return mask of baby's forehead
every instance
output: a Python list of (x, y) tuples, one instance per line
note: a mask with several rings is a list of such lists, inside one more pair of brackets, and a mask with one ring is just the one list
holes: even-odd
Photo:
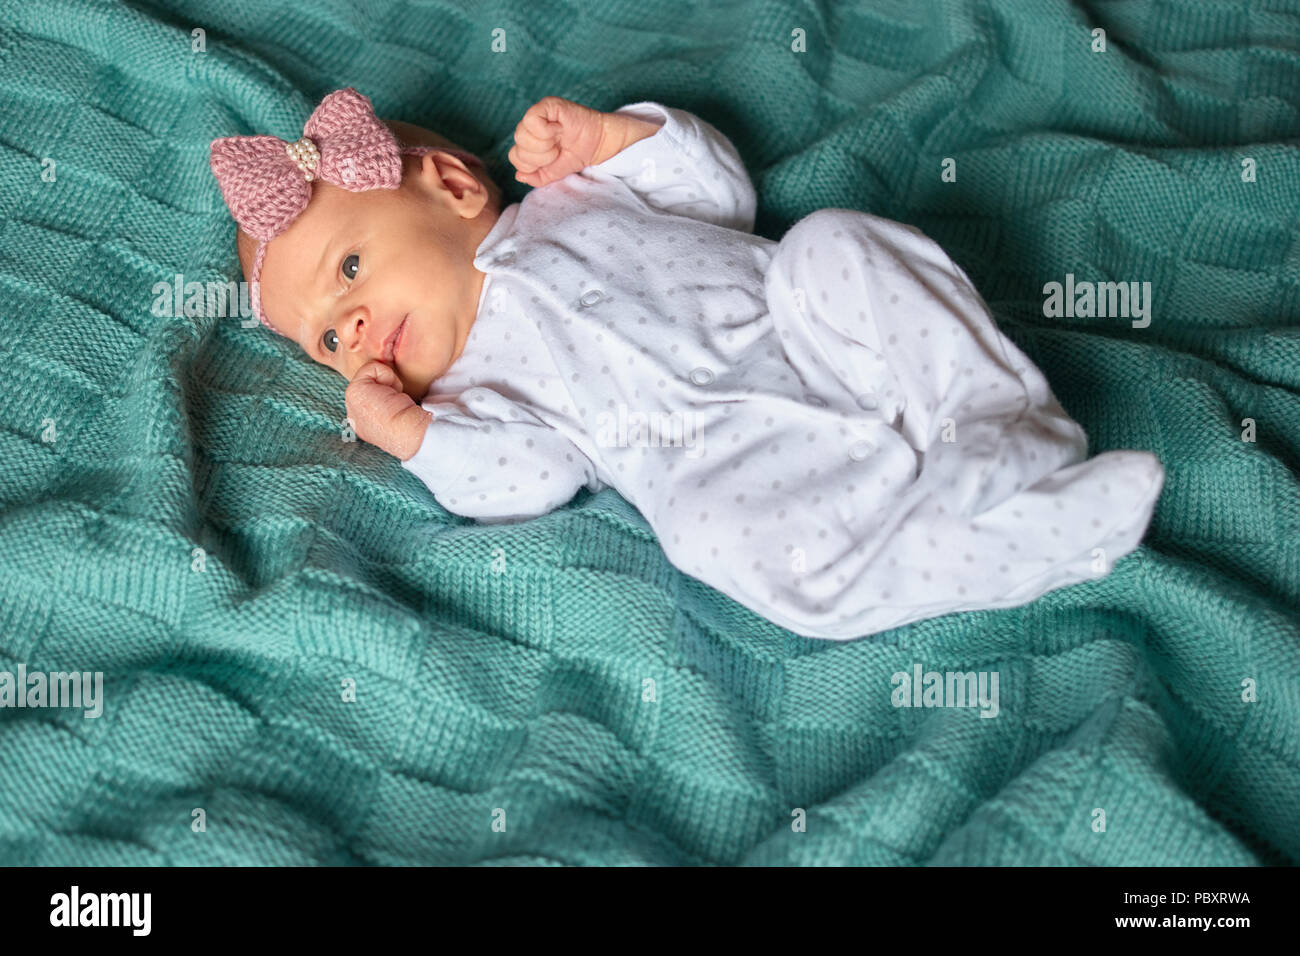
[[(318, 182), (314, 186), (309, 204), (297, 221), (272, 241), (277, 249), (319, 238), (321, 229), (329, 229), (341, 219), (352, 220), (364, 215), (368, 200), (373, 201), (374, 191), (352, 192)], [(237, 227), (237, 254), (246, 280), (250, 280), (259, 241)]]

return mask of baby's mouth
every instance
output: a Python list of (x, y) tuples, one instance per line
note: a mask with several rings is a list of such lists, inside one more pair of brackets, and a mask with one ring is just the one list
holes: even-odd
[(383, 361), (390, 365), (394, 363), (398, 348), (403, 344), (405, 332), (409, 318), (409, 312), (384, 342)]

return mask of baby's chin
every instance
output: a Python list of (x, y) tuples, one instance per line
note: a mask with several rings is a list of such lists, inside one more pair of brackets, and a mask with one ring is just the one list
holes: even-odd
[(421, 378), (415, 378), (408, 375), (402, 377), (403, 391), (417, 403), (421, 402), (431, 389), (435, 377)]
[(409, 362), (396, 362), (391, 365), (402, 384), (402, 391), (418, 403), (428, 392), (435, 376), (418, 370)]

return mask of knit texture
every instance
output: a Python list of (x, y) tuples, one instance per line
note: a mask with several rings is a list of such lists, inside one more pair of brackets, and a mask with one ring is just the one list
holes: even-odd
[[(0, 343), (0, 671), (103, 671), (104, 711), (0, 709), (0, 862), (11, 864), (1300, 864), (1300, 241), (1300, 61), (1296, 7), (1281, 1), (1093, 4), (1012, 0), (850, 4), (420, 3), (33, 0), (8, 6), (0, 28), (0, 272), (10, 332)], [(551, 93), (607, 110), (645, 98), (683, 107), (712, 122), (736, 143), (759, 190), (759, 232), (772, 238), (818, 207), (858, 208), (919, 226), (953, 254), (1098, 450), (1148, 448), (1166, 465), (1167, 482), (1145, 544), (1099, 580), (1059, 590), (1019, 609), (948, 615), (847, 644), (795, 637), (672, 568), (637, 511), (610, 489), (518, 526), (482, 526), (447, 514), (395, 458), (344, 437), (344, 381), (253, 322), (165, 307), (174, 283), (239, 280), (232, 222), (207, 165), (215, 137), (264, 133), (293, 141), (324, 94), (351, 84), (371, 98), (379, 116), (424, 125), (482, 155), (512, 202), (525, 193), (505, 158), (525, 108)], [(1150, 326), (1115, 317), (1045, 317), (1043, 285), (1074, 279), (1151, 282)], [(892, 674), (997, 671), (1000, 711), (893, 706)]]
[(307, 206), (312, 194), (311, 181), (316, 178), (348, 191), (398, 188), (403, 174), (398, 144), (392, 132), (374, 114), (367, 97), (350, 88), (328, 94), (305, 122), (302, 138), (291, 142), (267, 135), (220, 137), (211, 144), (210, 167), (232, 216), (251, 237), (265, 242), (283, 232)]

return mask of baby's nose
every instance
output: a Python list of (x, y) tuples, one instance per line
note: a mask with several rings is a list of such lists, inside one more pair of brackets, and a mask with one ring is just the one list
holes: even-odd
[(370, 321), (370, 314), (364, 306), (353, 306), (346, 314), (339, 332), (347, 348), (352, 349), (369, 344), (373, 347), (377, 343), (367, 343), (367, 337), (374, 333), (374, 323)]

